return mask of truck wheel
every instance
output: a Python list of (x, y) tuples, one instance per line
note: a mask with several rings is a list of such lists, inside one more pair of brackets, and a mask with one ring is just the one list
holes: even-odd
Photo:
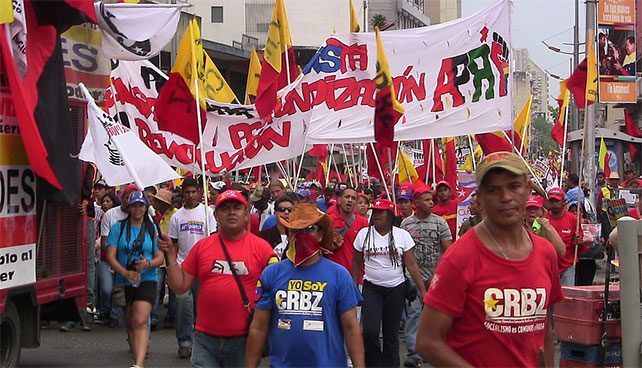
[(19, 360), (21, 344), (20, 340), (21, 338), (20, 319), (15, 305), (9, 300), (6, 300), (5, 309), (0, 318), (0, 367), (13, 367), (17, 365)]

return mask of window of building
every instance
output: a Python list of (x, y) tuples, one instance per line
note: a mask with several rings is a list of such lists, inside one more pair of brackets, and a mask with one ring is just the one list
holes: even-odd
[(211, 9), (211, 23), (223, 23), (223, 7), (221, 6), (212, 6)]

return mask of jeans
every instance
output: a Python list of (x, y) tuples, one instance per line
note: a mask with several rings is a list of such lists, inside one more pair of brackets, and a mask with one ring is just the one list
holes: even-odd
[(194, 331), (193, 338), (191, 361), (191, 367), (241, 367), (245, 366), (245, 349), (247, 340), (247, 336), (233, 337), (220, 337), (209, 335), (199, 331)]
[(106, 261), (100, 261), (96, 266), (96, 275), (98, 287), (98, 302), (97, 306), (100, 316), (107, 316), (111, 309), (111, 296), (113, 285), (113, 274), (112, 274), (109, 266)]
[[(405, 326), (405, 340), (408, 352), (407, 357), (412, 358), (421, 359), (421, 357), (417, 354), (415, 350), (416, 338), (420, 320), (422, 311), (422, 307), (420, 298), (418, 297), (408, 305), (408, 303), (405, 303), (407, 315)], [(410, 284), (416, 287), (416, 285), (412, 279), (410, 279)]]
[[(365, 354), (365, 362), (367, 367), (400, 367), (399, 350), (399, 341), (398, 336), (401, 317), (405, 301), (405, 287), (404, 283), (394, 287), (382, 287), (364, 280), (363, 289), (363, 300), (362, 313), (363, 335)], [(379, 335), (380, 327), (383, 333), (383, 352), (380, 344)]]
[(560, 273), (560, 280), (561, 286), (575, 286), (575, 266), (571, 265), (567, 269)]
[(188, 344), (192, 340), (193, 328), (196, 318), (196, 310), (195, 310), (199, 284), (199, 282), (195, 281), (190, 290), (183, 294), (176, 295), (176, 336), (178, 341), (179, 347), (184, 344)]
[[(95, 281), (96, 283), (96, 271), (95, 256), (96, 252), (95, 248), (96, 236), (96, 222), (92, 219), (88, 219), (87, 222), (87, 305), (96, 305)], [(88, 204), (93, 206), (93, 203)]]
[[(158, 309), (164, 298), (165, 285), (166, 277), (166, 268), (161, 266), (158, 270), (158, 278), (156, 300), (154, 304), (152, 309), (151, 316), (152, 321), (157, 322), (159, 321), (159, 316)], [(174, 292), (169, 288), (169, 308), (164, 320), (172, 321), (175, 319), (176, 307), (176, 296)]]

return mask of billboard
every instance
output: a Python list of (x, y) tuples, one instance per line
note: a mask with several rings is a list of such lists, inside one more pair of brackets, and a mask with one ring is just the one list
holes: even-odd
[(599, 77), (599, 102), (632, 103), (637, 102), (636, 79), (636, 69), (635, 64), (636, 60), (635, 13), (635, 0), (601, 0), (598, 4), (598, 44), (597, 48)]

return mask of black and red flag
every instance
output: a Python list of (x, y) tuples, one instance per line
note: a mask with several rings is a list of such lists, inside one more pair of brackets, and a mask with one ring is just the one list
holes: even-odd
[(25, 2), (25, 11), (28, 33), (26, 48), (28, 67), (24, 80), (18, 75), (6, 36), (4, 27), (0, 27), (0, 41), (2, 53), (2, 59), (8, 79), (25, 148), (34, 172), (42, 179), (39, 183), (42, 193), (56, 203), (63, 204), (77, 203), (80, 192), (80, 168), (77, 162), (72, 130), (72, 121), (68, 103), (61, 45), (60, 34), (71, 26), (88, 22), (96, 23), (96, 18), (93, 0), (63, 0), (59, 1), (31, 0)]

